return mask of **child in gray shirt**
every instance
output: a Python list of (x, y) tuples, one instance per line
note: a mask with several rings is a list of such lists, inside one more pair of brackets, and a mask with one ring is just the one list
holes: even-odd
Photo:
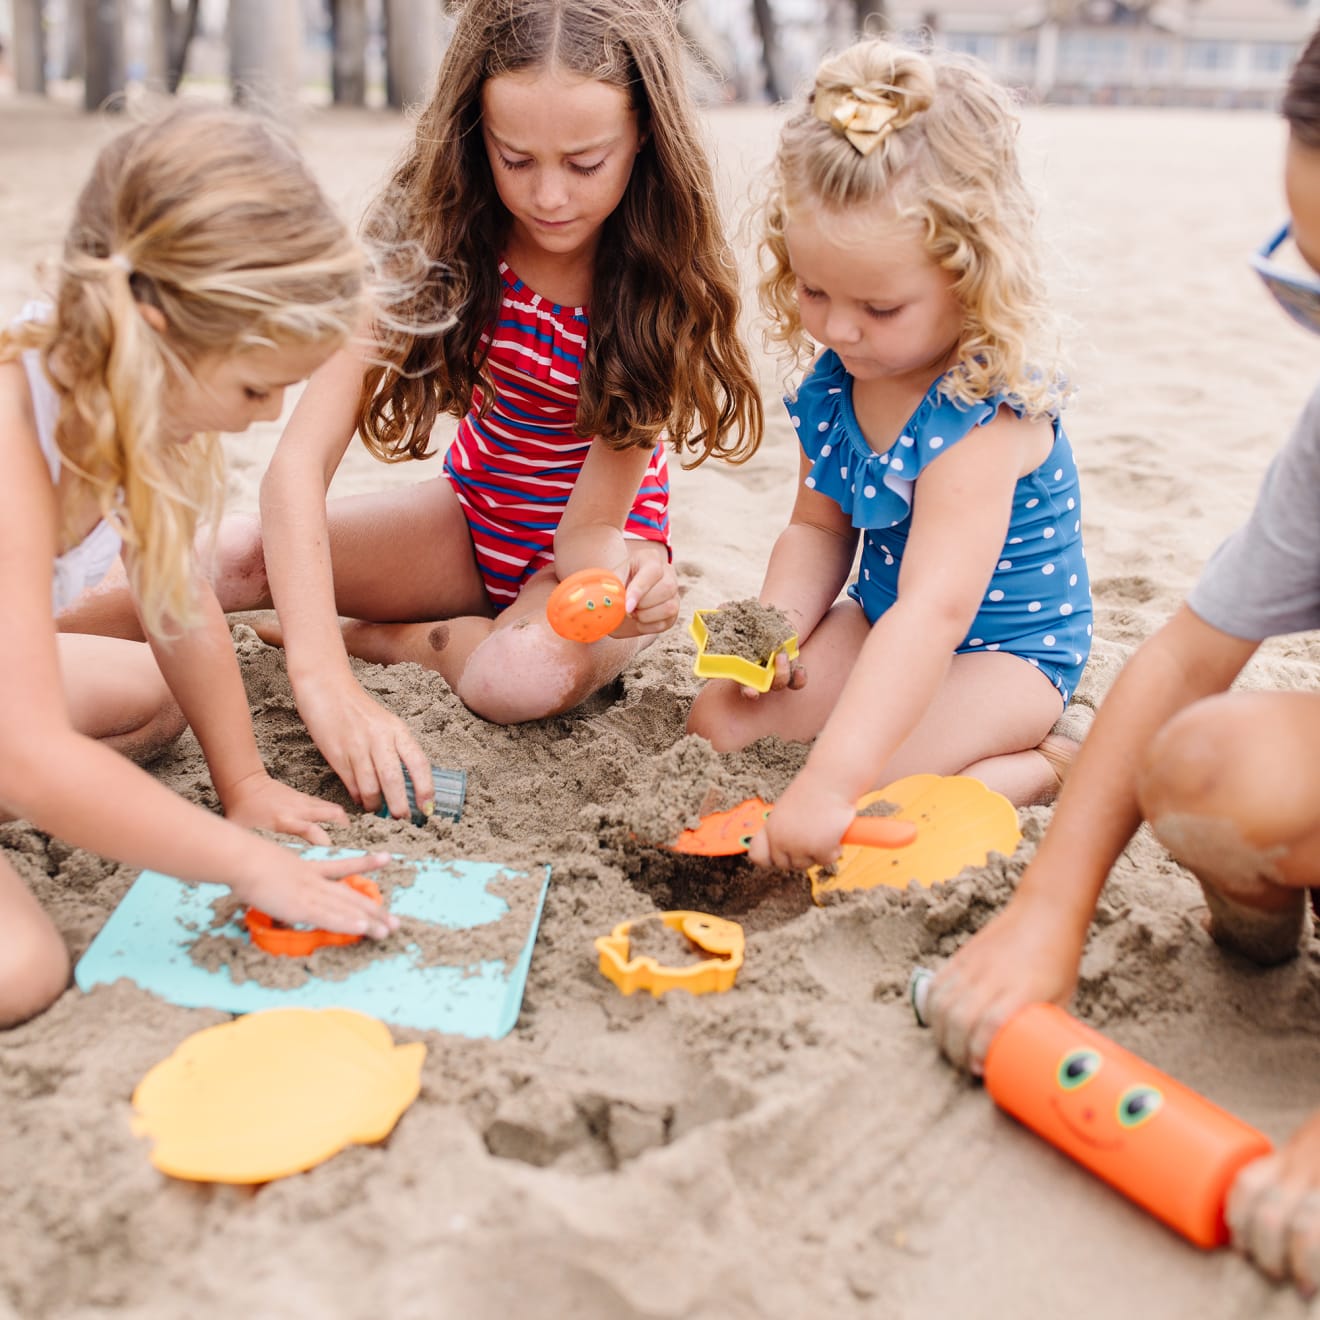
[[(1186, 604), (1134, 654), (1113, 686), (1068, 776), (1049, 828), (1008, 906), (942, 968), (931, 985), (926, 1012), (941, 1047), (953, 1063), (979, 1073), (994, 1033), (1020, 1008), (1035, 1001), (1067, 1002), (1074, 990), (1088, 926), (1110, 869), (1142, 820), (1203, 886), (1213, 939), (1265, 965), (1293, 957), (1305, 928), (1307, 888), (1320, 885), (1320, 691), (1229, 691), (1236, 677), (1265, 637), (1320, 627), (1320, 391), (1271, 465), (1250, 520), (1216, 552)], [(1317, 1111), (1278, 1152), (1245, 1166), (1228, 1195), (1227, 1218), (1235, 1245), (1272, 1278), (1291, 1277), (1307, 1295), (1320, 1288), (1320, 1117)], [(1291, 275), (1272, 258), (1290, 237), (1311, 271), (1320, 270), (1320, 36), (1315, 34), (1292, 73), (1282, 109), (1291, 129), (1285, 171), (1292, 220), (1256, 254), (1253, 264), (1281, 304), (1306, 329), (1320, 333), (1320, 277)]]

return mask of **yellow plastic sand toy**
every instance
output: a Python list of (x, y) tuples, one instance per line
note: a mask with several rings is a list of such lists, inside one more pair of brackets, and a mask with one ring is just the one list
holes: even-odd
[(716, 653), (706, 653), (709, 632), (704, 616), (718, 612), (714, 610), (694, 611), (689, 630), (698, 647), (694, 668), (695, 675), (705, 679), (717, 678), (730, 679), (760, 692), (767, 692), (773, 683), (776, 657), (782, 651), (790, 662), (798, 657), (797, 635), (791, 636), (772, 651), (765, 663), (759, 664), (743, 657)]
[(1016, 810), (1007, 799), (970, 777), (921, 774), (900, 779), (862, 798), (858, 808), (881, 800), (899, 808), (889, 819), (911, 821), (918, 827), (915, 841), (905, 847), (880, 849), (845, 845), (833, 875), (818, 867), (810, 871), (813, 899), (818, 903), (825, 892), (887, 886), (905, 889), (912, 880), (926, 887), (953, 877), (966, 867), (983, 864), (992, 852), (1011, 856), (1021, 839)]
[(646, 989), (656, 998), (672, 989), (685, 989), (694, 994), (726, 991), (732, 987), (744, 959), (744, 934), (740, 924), (705, 913), (685, 910), (673, 910), (657, 914), (663, 923), (712, 956), (683, 966), (665, 966), (649, 955), (631, 957), (631, 920), (616, 925), (610, 935), (595, 938), (600, 970), (625, 996)]
[(425, 1044), (394, 1045), (388, 1028), (374, 1018), (344, 1009), (271, 1009), (195, 1033), (145, 1075), (133, 1094), (135, 1134), (153, 1136), (152, 1164), (171, 1176), (191, 1180), (246, 1184), (261, 1183), (309, 1169), (349, 1145), (383, 1141), (418, 1094)]

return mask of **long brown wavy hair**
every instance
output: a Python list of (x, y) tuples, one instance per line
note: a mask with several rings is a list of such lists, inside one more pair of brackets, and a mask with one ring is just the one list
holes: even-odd
[[(595, 261), (587, 351), (581, 375), (576, 434), (621, 449), (653, 445), (665, 435), (687, 467), (714, 455), (739, 463), (752, 455), (760, 441), (763, 418), (759, 392), (738, 327), (738, 281), (719, 218), (712, 173), (683, 80), (681, 41), (667, 0), (468, 0), (461, 11), (431, 99), (417, 121), (414, 141), (368, 214), (364, 235), (389, 270), (393, 253), (408, 295), (384, 310), (376, 329), (380, 360), (366, 375), (358, 420), (367, 447), (386, 462), (428, 457), (432, 427), (441, 413), (462, 416), (479, 390), (485, 407), (493, 396), (481, 337), (496, 317), (501, 295), (498, 261), (511, 220), (497, 193), (480, 130), (482, 85), (490, 78), (521, 70), (553, 67), (624, 89), (646, 135), (620, 205), (604, 224)], [(422, 284), (403, 270), (419, 258), (439, 275)], [(447, 323), (445, 333), (418, 333), (406, 327)]]
[[(194, 618), (194, 537), (200, 524), (215, 525), (224, 493), (224, 457), (217, 434), (196, 435), (186, 444), (164, 439), (162, 401), (169, 383), (183, 381), (202, 360), (259, 347), (336, 346), (347, 341), (361, 315), (365, 274), (362, 251), (320, 190), (296, 149), (275, 127), (248, 113), (223, 107), (182, 105), (161, 118), (122, 132), (103, 148), (78, 199), (59, 265), (51, 315), (0, 329), (0, 362), (36, 348), (59, 400), (55, 439), (64, 461), (132, 551), (129, 569), (149, 632), (165, 636)], [(166, 329), (158, 334), (140, 313), (142, 303), (162, 313)], [(63, 534), (78, 497), (70, 496), (62, 507)]]

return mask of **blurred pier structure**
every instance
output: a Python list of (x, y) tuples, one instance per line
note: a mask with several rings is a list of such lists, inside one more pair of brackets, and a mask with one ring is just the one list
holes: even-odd
[[(977, 57), (1001, 79), (1043, 102), (1268, 107), (1275, 105), (1289, 68), (1320, 17), (1320, 0), (671, 0), (694, 51), (693, 82), (703, 101), (779, 101), (798, 93), (825, 51), (846, 45), (860, 32), (891, 31)], [(0, 0), (0, 90), (79, 97), (88, 109), (112, 108), (138, 88), (174, 93), (180, 85), (271, 105), (293, 97), (353, 106), (407, 107), (426, 100), (454, 18), (448, 0)]]

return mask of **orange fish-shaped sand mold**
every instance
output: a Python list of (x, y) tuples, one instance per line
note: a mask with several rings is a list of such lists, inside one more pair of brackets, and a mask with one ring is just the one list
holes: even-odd
[(627, 996), (639, 990), (647, 990), (656, 998), (673, 989), (684, 989), (695, 995), (726, 991), (731, 988), (743, 963), (745, 942), (740, 924), (706, 913), (688, 910), (673, 910), (655, 914), (655, 918), (708, 956), (683, 966), (666, 965), (649, 955), (636, 953), (632, 946), (632, 927), (639, 923), (629, 920), (616, 925), (609, 936), (598, 936), (594, 942), (599, 958), (599, 970)]
[(261, 1183), (310, 1169), (350, 1145), (382, 1142), (418, 1094), (426, 1046), (420, 1042), (395, 1046), (388, 1028), (373, 1017), (343, 1009), (271, 1009), (189, 1035), (171, 1055), (149, 1071), (133, 1093), (134, 1133), (155, 1138), (151, 1161), (159, 1170), (180, 1179), (241, 1184)]

